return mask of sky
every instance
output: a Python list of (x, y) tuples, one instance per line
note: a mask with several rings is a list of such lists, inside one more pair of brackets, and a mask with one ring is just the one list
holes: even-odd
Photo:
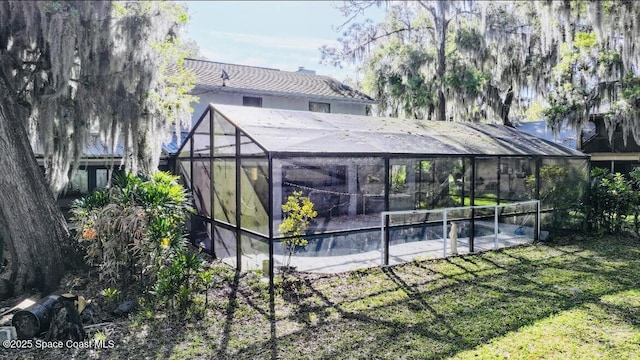
[[(336, 29), (347, 20), (334, 5), (340, 5), (342, 1), (185, 1), (191, 15), (186, 35), (198, 44), (201, 57), (213, 61), (272, 68), (289, 71), (296, 71), (300, 67), (311, 70), (315, 70), (318, 75), (327, 75), (342, 81), (348, 76), (355, 79), (355, 66), (342, 69), (328, 65), (321, 65), (319, 48), (323, 45), (337, 45), (340, 32)], [(383, 18), (384, 10), (374, 7), (366, 11), (361, 19), (370, 18), (377, 22)]]

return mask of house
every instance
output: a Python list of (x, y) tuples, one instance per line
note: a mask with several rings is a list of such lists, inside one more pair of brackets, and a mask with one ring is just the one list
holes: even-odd
[(546, 140), (554, 142), (573, 149), (577, 149), (590, 156), (591, 160), (591, 167), (598, 167), (607, 169), (613, 173), (627, 174), (636, 167), (640, 167), (640, 146), (634, 140), (630, 133), (625, 144), (623, 129), (617, 126), (610, 139), (603, 114), (592, 115), (590, 120), (583, 128), (578, 138), (576, 130), (565, 124), (560, 128), (558, 133), (554, 134), (546, 121), (525, 122), (515, 126), (519, 130), (534, 135)]
[[(316, 75), (314, 71), (302, 68), (295, 71), (284, 71), (275, 69), (192, 59), (185, 59), (185, 67), (195, 72), (196, 80), (192, 94), (198, 97), (198, 102), (191, 104), (194, 109), (192, 123), (196, 122), (199, 116), (210, 103), (297, 110), (365, 115), (369, 106), (375, 103), (374, 99), (328, 76)], [(63, 208), (67, 207), (71, 200), (98, 188), (105, 187), (109, 178), (112, 161), (118, 166), (123, 153), (122, 147), (117, 147), (113, 153), (101, 141), (98, 134), (93, 134), (86, 147), (78, 170), (70, 180), (67, 192), (60, 200)], [(164, 145), (160, 165), (160, 169), (173, 169), (174, 156), (180, 145), (175, 135), (173, 141)], [(36, 156), (42, 167), (42, 152), (36, 151)], [(182, 129), (182, 141), (188, 134), (190, 129)]]
[(583, 137), (581, 144), (581, 150), (585, 153), (591, 155), (591, 166), (608, 169), (613, 173), (629, 174), (635, 167), (640, 167), (640, 147), (633, 138), (633, 135), (629, 132), (626, 142), (623, 129), (618, 125), (610, 137), (606, 126), (604, 116), (600, 115), (594, 115), (591, 119), (593, 130), (589, 136)]
[(315, 75), (315, 71), (300, 68), (296, 71), (285, 71), (269, 68), (215, 62), (203, 60), (187, 59), (184, 66), (194, 72), (197, 80), (192, 94), (198, 96), (199, 102), (191, 105), (194, 109), (194, 122), (203, 113), (210, 103), (232, 105), (321, 112), (365, 115), (369, 106), (376, 103), (374, 99), (328, 76)]
[(578, 149), (577, 142), (577, 136), (576, 131), (565, 124), (561, 126), (558, 132), (554, 133), (552, 129), (546, 121), (531, 121), (529, 122), (524, 122), (520, 123), (515, 126), (518, 130), (554, 143), (573, 149)]

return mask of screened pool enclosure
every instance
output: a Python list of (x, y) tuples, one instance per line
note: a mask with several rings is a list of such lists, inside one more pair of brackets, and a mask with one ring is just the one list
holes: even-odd
[(541, 228), (574, 226), (580, 217), (577, 207), (588, 185), (589, 160), (584, 154), (503, 126), (373, 117), (218, 105), (210, 105), (194, 127), (178, 153), (176, 166), (185, 183), (192, 191), (197, 212), (190, 222), (192, 242), (203, 250), (243, 270), (262, 269), (265, 264), (278, 266), (285, 262), (286, 238), (277, 231), (283, 219), (282, 206), (293, 193), (299, 191), (311, 201), (317, 214), (306, 230), (307, 245), (296, 247), (289, 263), (300, 271), (333, 272), (459, 253), (473, 252), (531, 242), (538, 238)]

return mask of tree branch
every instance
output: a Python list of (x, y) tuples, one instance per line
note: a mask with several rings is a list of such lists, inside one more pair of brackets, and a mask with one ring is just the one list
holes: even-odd
[(427, 27), (415, 27), (411, 28), (402, 28), (391, 31), (385, 31), (384, 34), (379, 35), (369, 36), (367, 40), (363, 42), (358, 44), (353, 48), (349, 49), (341, 55), (344, 57), (354, 55), (356, 51), (374, 43), (375, 42), (383, 38), (388, 37), (392, 35), (407, 31), (425, 29), (429, 30), (429, 29), (433, 30), (433, 28)]
[(447, 53), (444, 55), (448, 58), (452, 55), (458, 52), (458, 48), (457, 47), (455, 48), (448, 53)]
[(426, 4), (422, 0), (418, 0), (418, 4), (419, 4), (425, 9), (430, 12), (433, 18), (435, 24), (437, 24), (438, 15), (437, 17), (437, 15), (434, 7)]
[(472, 15), (477, 14), (474, 11), (470, 10), (457, 10), (455, 15), (453, 16), (456, 17), (460, 15)]
[(362, 2), (353, 2), (353, 1), (348, 3), (351, 5), (345, 5), (341, 7), (337, 5), (335, 8), (339, 10), (343, 13), (343, 16), (350, 16), (348, 20), (347, 20), (342, 24), (335, 29), (338, 31), (342, 31), (346, 25), (352, 22), (356, 18), (360, 15), (364, 15), (364, 11), (372, 6), (378, 2), (372, 1), (365, 4), (361, 6)]

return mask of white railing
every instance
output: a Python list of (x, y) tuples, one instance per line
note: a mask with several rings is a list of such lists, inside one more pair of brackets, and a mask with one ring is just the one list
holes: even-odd
[[(531, 241), (539, 239), (540, 229), (540, 203), (538, 200), (514, 202), (497, 205), (470, 206), (423, 210), (391, 211), (381, 212), (381, 263), (383, 267), (389, 265), (390, 247), (389, 230), (394, 227), (419, 228), (426, 226), (426, 222), (414, 222), (410, 224), (398, 225), (389, 224), (391, 218), (395, 216), (410, 215), (416, 215), (441, 214), (442, 230), (442, 257), (448, 257), (451, 245), (456, 247), (454, 253), (457, 253), (457, 246), (459, 241), (457, 231), (453, 231), (449, 235), (449, 213), (471, 211), (471, 215), (466, 217), (458, 217), (456, 221), (468, 221), (473, 223), (480, 218), (486, 219), (487, 215), (480, 216), (476, 215), (476, 210), (487, 209), (494, 209), (493, 216), (493, 248), (496, 249), (526, 242), (531, 235)], [(530, 206), (531, 210), (523, 210), (509, 215), (513, 215), (514, 221), (517, 216), (524, 216), (525, 220), (521, 225), (502, 223), (498, 220), (506, 214), (501, 214), (501, 210), (519, 206), (525, 208)], [(474, 252), (474, 246), (475, 234), (469, 234), (467, 241), (469, 252)], [(499, 237), (501, 226), (503, 230), (501, 234), (507, 234), (506, 228), (515, 228), (514, 233), (504, 237), (502, 244)], [(415, 255), (421, 251), (414, 248), (412, 253), (404, 252), (405, 257)], [(525, 222), (530, 223), (530, 216), (534, 216), (532, 225), (524, 226)], [(486, 234), (482, 239), (486, 245), (488, 238)], [(486, 246), (482, 249), (489, 250)], [(403, 258), (400, 254), (397, 258)]]

